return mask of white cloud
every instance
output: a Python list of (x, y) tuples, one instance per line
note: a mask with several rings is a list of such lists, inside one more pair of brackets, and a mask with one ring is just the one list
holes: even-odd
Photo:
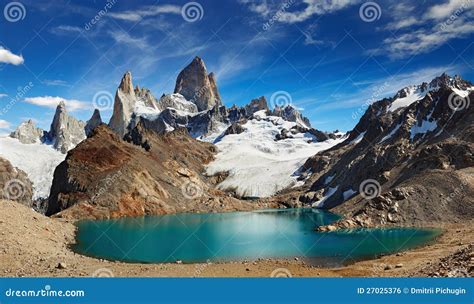
[(242, 4), (247, 5), (249, 10), (262, 16), (267, 16), (271, 13), (272, 9), (270, 5), (268, 4), (266, 0), (255, 2), (251, 0), (240, 0), (239, 2)]
[(9, 129), (11, 125), (8, 121), (2, 120), (0, 120), (0, 129)]
[(108, 32), (110, 36), (114, 39), (116, 43), (119, 43), (124, 44), (144, 50), (150, 49), (151, 47), (146, 38), (144, 37), (139, 38), (133, 37), (128, 33), (120, 30), (113, 30), (115, 31), (110, 31)]
[(146, 17), (150, 17), (155, 16), (162, 14), (181, 14), (181, 7), (177, 5), (156, 5), (150, 6), (143, 7), (137, 10), (129, 10), (129, 11), (109, 13), (108, 16), (112, 17), (112, 18), (126, 21), (137, 22), (141, 20)]
[(79, 110), (91, 109), (92, 107), (90, 103), (72, 99), (66, 99), (61, 97), (43, 96), (41, 97), (33, 97), (25, 98), (25, 102), (36, 105), (49, 108), (55, 109), (60, 102), (63, 101), (65, 102), (67, 110), (72, 112)]
[(1, 93), (0, 94), (0, 98), (6, 97), (9, 95)]
[(9, 64), (18, 65), (23, 64), (24, 60), (24, 58), (20, 55), (13, 54), (12, 52), (0, 46), (0, 63), (5, 63)]
[(469, 9), (474, 7), (474, 1), (470, 0), (449, 0), (442, 4), (435, 5), (430, 8), (424, 16), (427, 19), (434, 19), (438, 20), (445, 19), (449, 18), (451, 15), (456, 13), (456, 11), (460, 11), (457, 13), (462, 13), (463, 10)]
[(412, 2), (401, 1), (397, 4), (390, 7), (389, 10), (392, 21), (385, 26), (385, 29), (398, 31), (394, 36), (384, 39), (380, 48), (368, 52), (379, 55), (383, 54), (396, 59), (430, 52), (448, 42), (454, 39), (466, 37), (474, 32), (474, 24), (473, 20), (474, 16), (474, 0), (446, 0), (445, 2), (425, 8), (426, 13), (420, 13), (420, 8), (414, 7)]
[(65, 25), (61, 25), (51, 29), (51, 32), (54, 34), (61, 35), (73, 33), (77, 33), (78, 34), (82, 32), (83, 30), (82, 28), (75, 26)]
[(71, 85), (67, 83), (67, 82), (63, 80), (59, 80), (55, 79), (51, 80), (45, 79), (47, 80), (43, 80), (42, 83), (47, 85), (50, 86), (56, 86), (71, 87)]
[(287, 0), (281, 1), (277, 4), (273, 3), (270, 5), (267, 1), (243, 0), (240, 2), (248, 7), (251, 11), (256, 13), (263, 17), (267, 17), (271, 15), (277, 15), (280, 22), (291, 23), (303, 22), (315, 15), (322, 15), (331, 13), (345, 8), (355, 4), (360, 3), (360, 0), (335, 0), (331, 1), (325, 0), (324, 1), (318, 0), (303, 0), (304, 5), (304, 9), (297, 11), (291, 11), (292, 7), (296, 4), (296, 0)]
[(450, 24), (441, 24), (437, 25), (431, 29), (426, 29), (422, 28), (417, 30), (410, 31), (395, 37), (386, 38), (381, 49), (371, 50), (374, 54), (379, 54), (384, 53), (393, 58), (402, 58), (419, 54), (427, 53), (439, 47), (449, 41), (456, 38), (462, 38), (474, 33), (474, 23), (463, 17), (459, 17)]

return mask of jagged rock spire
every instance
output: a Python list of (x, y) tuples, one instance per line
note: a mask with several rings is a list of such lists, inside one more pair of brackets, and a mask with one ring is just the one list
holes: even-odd
[(136, 102), (136, 97), (132, 82), (132, 77), (131, 72), (127, 71), (124, 75), (118, 88), (116, 92), (114, 104), (113, 114), (110, 120), (109, 124), (110, 128), (116, 132), (120, 137), (123, 137), (131, 120), (133, 112)]
[(86, 135), (89, 135), (95, 128), (101, 124), (102, 124), (102, 120), (100, 112), (98, 109), (95, 109), (93, 114), (91, 118), (88, 120), (86, 125), (85, 128)]
[(80, 142), (86, 138), (85, 129), (85, 123), (76, 119), (73, 117), (68, 115), (65, 102), (61, 101), (57, 106), (54, 118), (47, 136), (49, 141), (53, 142), (54, 147), (59, 150), (63, 153), (65, 153), (74, 147)]
[(192, 62), (179, 73), (176, 83), (174, 93), (178, 93), (184, 96), (188, 100), (196, 104), (199, 111), (209, 110), (216, 105), (220, 105), (222, 104), (219, 92), (218, 91), (215, 77), (213, 73), (207, 74), (207, 70), (203, 60), (199, 57), (196, 56)]

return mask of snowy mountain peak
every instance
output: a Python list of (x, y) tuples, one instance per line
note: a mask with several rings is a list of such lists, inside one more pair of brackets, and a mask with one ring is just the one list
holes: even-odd
[(295, 122), (301, 126), (307, 128), (311, 128), (311, 125), (309, 119), (305, 117), (301, 114), (297, 108), (292, 105), (286, 105), (285, 107), (281, 107), (277, 106), (275, 108), (272, 112), (272, 115), (280, 117), (288, 121)]
[(21, 143), (28, 144), (37, 143), (35, 142), (40, 142), (44, 135), (44, 130), (37, 128), (36, 127), (33, 121), (34, 120), (29, 119), (29, 120), (20, 124), (15, 131), (10, 134), (10, 137), (18, 139)]
[(402, 89), (396, 93), (388, 110), (390, 112), (392, 112), (408, 106), (420, 100), (428, 94), (439, 90), (442, 88), (448, 88), (461, 95), (467, 95), (470, 91), (474, 90), (474, 86), (468, 81), (464, 80), (458, 75), (451, 77), (445, 73), (431, 80), (429, 84), (425, 82), (421, 84), (409, 86)]

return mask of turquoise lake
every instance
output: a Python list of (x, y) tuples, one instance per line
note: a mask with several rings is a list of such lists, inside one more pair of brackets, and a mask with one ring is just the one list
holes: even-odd
[(211, 261), (242, 260), (254, 260), (258, 258), (291, 258), (296, 257), (307, 258), (329, 264), (342, 264), (404, 250), (425, 244), (433, 240), (441, 232), (437, 230), (409, 228), (365, 229), (358, 229), (333, 232), (314, 232), (315, 226), (330, 224), (340, 217), (330, 212), (313, 209), (287, 209), (245, 212), (198, 214), (180, 214), (93, 221), (82, 221), (78, 223), (77, 243), (74, 247), (75, 251), (85, 255), (112, 260), (150, 263), (183, 261), (185, 263)]

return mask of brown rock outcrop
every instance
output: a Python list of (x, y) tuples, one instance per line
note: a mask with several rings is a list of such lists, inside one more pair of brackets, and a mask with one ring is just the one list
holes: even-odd
[(220, 95), (217, 86), (214, 74), (213, 73), (207, 74), (207, 69), (202, 59), (196, 56), (193, 61), (179, 73), (176, 83), (174, 93), (178, 93), (184, 96), (189, 101), (193, 102), (197, 107), (199, 111), (209, 110), (215, 106), (219, 106), (222, 104)]

